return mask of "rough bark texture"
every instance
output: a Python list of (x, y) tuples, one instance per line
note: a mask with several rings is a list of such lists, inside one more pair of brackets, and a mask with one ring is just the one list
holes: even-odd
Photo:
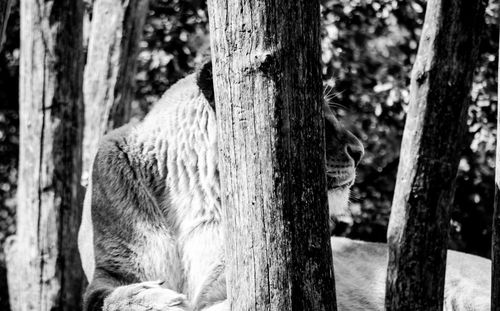
[[(497, 109), (497, 136), (496, 157), (495, 180), (495, 187), (494, 206), (492, 230), (492, 284), (491, 311), (500, 311), (500, 134), (500, 109)], [(500, 80), (498, 83), (498, 94), (500, 97)], [(498, 67), (498, 72), (500, 75), (500, 61)], [(500, 56), (500, 49), (499, 51), (499, 58)], [(499, 17), (499, 23), (500, 21), (500, 15)]]
[(5, 41), (5, 33), (9, 17), (11, 7), (13, 3), (13, 0), (3, 0), (1, 1), (0, 2), (0, 52), (2, 51), (3, 45)]
[(103, 134), (109, 130), (120, 126), (127, 122), (130, 116), (130, 107), (134, 92), (134, 78), (136, 70), (136, 60), (139, 49), (138, 44), (141, 37), (146, 15), (148, 11), (148, 0), (131, 0), (127, 1), (111, 0), (87, 0), (87, 5), (93, 5), (88, 43), (87, 62), (85, 68), (83, 90), (84, 94), (85, 114), (83, 180), (85, 185), (91, 164), (96, 152), (99, 141)]
[(216, 104), (219, 126), (219, 158), (221, 177), (223, 214), (226, 230), (226, 272), (231, 310), (335, 310), (335, 295), (330, 242), (328, 235), (323, 127), (319, 32), (320, 14), (318, 1), (258, 0), (244, 1), (210, 0), (209, 10)]
[(427, 10), (418, 53), (412, 74), (410, 90), (410, 106), (404, 131), (398, 175), (388, 233), (388, 241), (390, 245), (386, 303), (387, 310), (420, 310), (425, 311), (442, 310), (449, 222), (449, 210), (452, 205), (455, 180), (462, 147), (462, 137), (466, 122), (466, 113), (473, 73), (478, 55), (479, 36), (484, 20), (485, 0), (430, 0), (427, 5)]
[(15, 238), (9, 242), (7, 257), (9, 292), (12, 310), (79, 310), (81, 299), (82, 270), (76, 244), (81, 212), (81, 195), (80, 191), (83, 121), (83, 107), (81, 90), (83, 77), (82, 23), (83, 15), (83, 4), (81, 0), (39, 1), (21, 0), (20, 99), (20, 145), (17, 216), (17, 232)]

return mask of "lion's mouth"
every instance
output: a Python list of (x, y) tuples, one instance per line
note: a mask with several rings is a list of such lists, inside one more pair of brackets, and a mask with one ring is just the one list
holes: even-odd
[(344, 189), (349, 188), (353, 185), (354, 181), (354, 178), (345, 178), (341, 179), (333, 177), (327, 176), (327, 189), (330, 190), (340, 190)]

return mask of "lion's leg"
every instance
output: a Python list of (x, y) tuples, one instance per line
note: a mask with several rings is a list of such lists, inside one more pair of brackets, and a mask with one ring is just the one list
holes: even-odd
[(181, 294), (163, 287), (162, 285), (163, 281), (151, 281), (138, 283), (134, 283), (120, 286), (116, 280), (108, 274), (104, 273), (100, 270), (96, 270), (96, 276), (87, 289), (85, 296), (84, 310), (89, 311), (150, 311), (178, 311), (191, 310), (188, 302), (185, 296)]
[(223, 258), (224, 254), (223, 237), (221, 233), (220, 225), (216, 220), (200, 226), (196, 226), (196, 229), (188, 231), (187, 235), (181, 235), (180, 239), (182, 241), (182, 260), (187, 280), (187, 295), (195, 310), (201, 310), (215, 303), (226, 299), (225, 271)]
[(152, 311), (156, 310), (161, 311), (177, 311), (190, 310), (187, 299), (184, 295), (168, 289), (161, 286), (161, 281), (150, 281), (148, 282), (136, 283), (115, 288), (111, 294), (106, 298), (104, 299), (103, 308), (104, 311), (137, 311), (141, 310), (148, 311)]
[[(92, 223), (92, 252), (81, 252), (87, 257), (93, 254), (95, 270), (87, 275), (93, 275), (84, 297), (84, 311), (131, 311), (154, 310), (169, 311), (190, 310), (186, 297), (178, 292), (182, 290), (183, 273), (176, 241), (162, 208), (155, 199), (158, 193), (153, 193), (147, 183), (150, 179), (146, 179), (137, 171), (148, 172), (130, 159), (136, 159), (136, 155), (125, 152), (131, 148), (123, 138), (126, 134), (126, 128), (112, 132), (103, 138), (94, 162), (92, 177), (91, 215)], [(166, 283), (146, 282), (160, 280)], [(162, 188), (153, 188), (159, 192)]]

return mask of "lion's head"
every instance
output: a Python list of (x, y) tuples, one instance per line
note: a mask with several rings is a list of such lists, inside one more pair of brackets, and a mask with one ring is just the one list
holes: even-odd
[[(333, 230), (335, 223), (344, 221), (348, 216), (350, 219), (350, 213), (348, 209), (350, 189), (354, 182), (355, 176), (355, 170), (363, 155), (364, 149), (359, 140), (338, 121), (328, 104), (328, 99), (325, 99), (325, 103), (323, 107), (325, 118), (326, 163), (326, 167), (328, 188), (328, 197), (330, 220), (330, 229)], [(211, 62), (207, 62), (198, 70), (197, 77), (197, 85), (200, 89), (203, 95), (213, 108), (215, 107), (214, 102), (212, 74), (212, 67)]]
[(336, 222), (341, 221), (347, 217), (351, 217), (348, 207), (349, 203), (350, 189), (354, 182), (356, 174), (356, 168), (360, 161), (364, 153), (364, 148), (360, 141), (338, 121), (328, 104), (325, 103), (324, 107), (325, 119), (326, 162), (327, 183), (330, 220), (330, 229), (333, 230)]

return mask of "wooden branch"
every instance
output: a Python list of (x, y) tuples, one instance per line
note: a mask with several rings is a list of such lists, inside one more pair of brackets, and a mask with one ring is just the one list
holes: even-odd
[(143, 27), (148, 9), (149, 0), (133, 0), (127, 1), (105, 0), (86, 0), (88, 6), (93, 6), (88, 45), (87, 62), (85, 68), (83, 91), (85, 107), (84, 153), (83, 168), (85, 185), (90, 173), (90, 167), (98, 146), (101, 137), (109, 130), (125, 124), (130, 119), (130, 107), (134, 93), (136, 66), (136, 61), (139, 49), (139, 42), (142, 36)]
[(17, 231), (14, 242), (7, 254), (9, 293), (12, 310), (76, 310), (80, 309), (83, 275), (77, 248), (77, 232), (81, 215), (81, 193), (80, 189), (83, 123), (83, 106), (81, 90), (83, 77), (84, 51), (82, 47), (83, 2), (78, 0), (44, 1), (21, 0), (20, 33), (21, 40), (20, 59), (20, 145), (17, 216)]
[(460, 1), (456, 0), (429, 0), (427, 6), (427, 10), (418, 53), (412, 74), (410, 90), (410, 106), (404, 131), (398, 175), (388, 233), (388, 240), (390, 247), (386, 299), (386, 310), (420, 310), (425, 311), (442, 310), (443, 304), (445, 270), (449, 223), (449, 211), (452, 205), (455, 180), (462, 148), (462, 138), (466, 123), (467, 109), (473, 74), (478, 56), (479, 39), (484, 21), (485, 0)]
[(2, 51), (5, 40), (6, 30), (10, 13), (10, 10), (13, 3), (13, 0), (4, 0), (0, 1), (0, 52)]
[(246, 1), (210, 0), (209, 5), (212, 55), (217, 115), (219, 126), (219, 156), (223, 213), (226, 229), (226, 272), (231, 310), (336, 310), (332, 260), (328, 230), (325, 176), (325, 159), (322, 108), (322, 87), (320, 65), (319, 2), (306, 0)]

